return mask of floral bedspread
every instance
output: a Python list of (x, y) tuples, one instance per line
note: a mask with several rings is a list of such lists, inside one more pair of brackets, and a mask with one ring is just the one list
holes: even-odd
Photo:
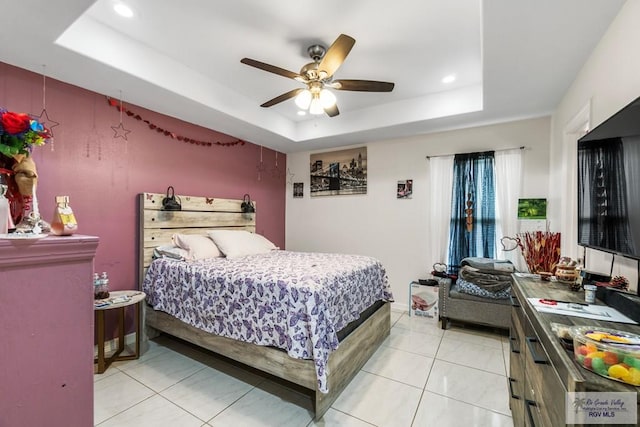
[(385, 269), (375, 258), (357, 255), (273, 251), (267, 254), (251, 255), (236, 259), (216, 258), (192, 262), (183, 262), (165, 258), (152, 261), (142, 285), (149, 304), (155, 309), (163, 311), (197, 328), (219, 335), (260, 345), (273, 346), (286, 350), (291, 358), (314, 359), (319, 391), (328, 392), (327, 377), (327, 362), (330, 353), (338, 347), (337, 332), (359, 316), (361, 312), (379, 300), (394, 301)]

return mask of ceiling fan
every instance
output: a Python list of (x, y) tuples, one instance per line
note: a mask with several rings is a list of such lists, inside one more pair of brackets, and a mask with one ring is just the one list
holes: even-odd
[(331, 117), (337, 116), (339, 112), (335, 96), (328, 88), (339, 90), (371, 92), (392, 92), (395, 83), (366, 80), (357, 80), (333, 79), (333, 75), (346, 58), (355, 43), (355, 39), (342, 33), (328, 49), (320, 45), (312, 45), (306, 50), (313, 61), (303, 66), (298, 74), (294, 72), (262, 62), (248, 58), (241, 59), (241, 63), (269, 72), (293, 79), (306, 85), (306, 88), (297, 88), (276, 97), (262, 104), (261, 107), (270, 107), (284, 101), (295, 97), (296, 104), (304, 110), (309, 109), (310, 114), (320, 114), (325, 113)]

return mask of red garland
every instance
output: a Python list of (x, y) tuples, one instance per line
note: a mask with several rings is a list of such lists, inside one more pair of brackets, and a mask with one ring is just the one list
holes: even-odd
[(142, 121), (148, 125), (150, 129), (163, 134), (179, 141), (204, 146), (210, 146), (214, 145), (223, 146), (245, 145), (245, 141), (241, 140), (230, 142), (210, 142), (197, 140), (179, 135), (173, 132), (164, 129), (152, 123), (124, 107), (120, 106), (118, 101), (107, 96), (107, 101), (110, 106), (115, 107), (129, 116), (134, 118), (137, 120)]

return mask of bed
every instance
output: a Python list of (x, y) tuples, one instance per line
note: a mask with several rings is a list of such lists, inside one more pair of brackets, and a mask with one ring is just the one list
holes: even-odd
[(148, 293), (145, 320), (148, 328), (172, 335), (305, 388), (313, 396), (316, 420), (320, 418), (390, 332), (390, 302), (392, 298), (384, 270), (377, 260), (367, 257), (349, 255), (301, 253), (277, 250), (234, 258), (216, 258), (187, 262), (164, 258), (152, 262), (154, 248), (170, 243), (173, 233), (185, 235), (203, 235), (214, 230), (240, 230), (255, 232), (255, 213), (241, 213), (241, 200), (186, 196), (178, 196), (182, 203), (182, 211), (161, 211), (162, 194), (144, 193), (139, 196), (139, 243), (140, 287)]

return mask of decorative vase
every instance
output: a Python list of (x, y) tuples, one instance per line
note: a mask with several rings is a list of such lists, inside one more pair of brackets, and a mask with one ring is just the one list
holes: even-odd
[(50, 224), (42, 219), (40, 215), (36, 193), (36, 186), (34, 184), (30, 195), (23, 195), (23, 208), (22, 219), (16, 226), (16, 232), (38, 234), (45, 233), (49, 233), (51, 229)]
[(8, 189), (8, 185), (5, 182), (4, 178), (2, 174), (0, 174), (0, 234), (8, 233), (9, 229), (14, 227), (10, 226), (11, 216), (9, 203), (5, 195)]
[(14, 180), (22, 200), (22, 213), (21, 218), (16, 227), (16, 231), (22, 233), (32, 233), (36, 234), (47, 233), (50, 231), (50, 225), (45, 221), (41, 219), (38, 204), (36, 193), (38, 178), (37, 169), (32, 157), (24, 157), (21, 162), (13, 165)]

